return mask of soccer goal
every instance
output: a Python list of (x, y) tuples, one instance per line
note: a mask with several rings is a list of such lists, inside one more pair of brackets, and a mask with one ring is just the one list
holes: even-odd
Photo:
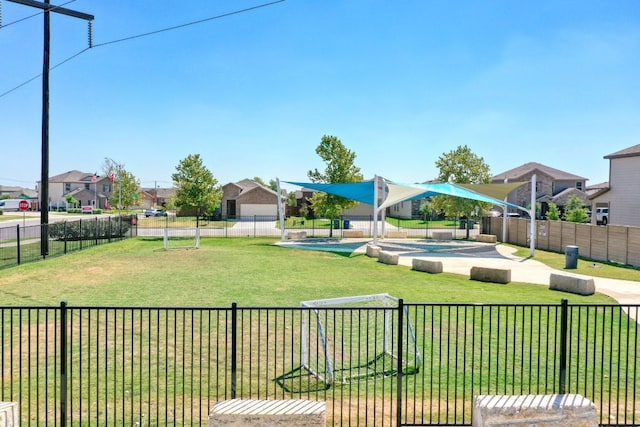
[(181, 228), (165, 227), (164, 232), (163, 244), (165, 250), (174, 249), (198, 249), (200, 246), (200, 227)]
[[(399, 300), (387, 294), (369, 295), (307, 301), (302, 302), (301, 306), (309, 309), (302, 312), (301, 350), (302, 368), (328, 385), (335, 383), (345, 384), (356, 381), (398, 375), (398, 328), (400, 320), (398, 305)], [(421, 360), (416, 343), (415, 333), (405, 306), (402, 318), (403, 339), (401, 367), (403, 374), (414, 374), (418, 372)]]

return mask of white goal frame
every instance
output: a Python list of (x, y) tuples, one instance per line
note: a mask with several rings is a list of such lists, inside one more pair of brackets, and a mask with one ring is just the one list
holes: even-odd
[[(380, 294), (355, 296), (305, 301), (301, 302), (301, 306), (310, 309), (301, 313), (301, 367), (329, 386), (334, 383), (347, 384), (354, 381), (382, 376), (397, 375), (397, 329), (399, 299), (388, 294)], [(370, 352), (372, 344), (367, 341), (372, 339), (368, 331), (357, 330), (368, 335), (364, 353), (371, 360), (362, 360), (358, 357), (359, 366), (352, 367), (352, 361), (345, 367), (337, 354), (337, 348), (332, 348), (332, 344), (339, 340), (343, 346), (345, 341), (337, 336), (345, 332), (343, 323), (342, 329), (335, 325), (326, 325), (323, 320), (328, 318), (327, 310), (332, 308), (339, 310), (368, 311), (372, 309), (384, 309), (380, 326), (373, 325), (377, 332), (373, 339), (378, 341), (373, 344), (374, 351)], [(403, 326), (408, 344), (403, 346), (408, 354), (403, 354), (402, 369), (404, 373), (418, 373), (421, 359), (416, 342), (415, 331), (408, 315), (407, 307), (403, 307)], [(347, 346), (351, 345), (353, 331), (349, 329), (350, 335)], [(381, 370), (375, 370), (376, 365), (387, 365)], [(394, 361), (395, 366), (389, 369), (389, 361)], [(362, 350), (349, 348), (350, 353)], [(359, 336), (358, 345), (363, 342)], [(338, 315), (338, 319), (345, 318)]]
[[(185, 228), (165, 227), (163, 235), (163, 246), (164, 250), (177, 249), (199, 249), (200, 245), (200, 228), (198, 227)], [(178, 240), (182, 243), (176, 246), (169, 244), (173, 240)], [(192, 244), (186, 242), (193, 242)]]

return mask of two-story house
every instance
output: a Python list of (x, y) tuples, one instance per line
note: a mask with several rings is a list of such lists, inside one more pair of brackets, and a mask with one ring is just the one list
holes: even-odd
[(529, 206), (531, 198), (531, 177), (536, 174), (536, 199), (541, 205), (540, 215), (545, 216), (548, 209), (548, 204), (552, 202), (562, 210), (570, 198), (575, 196), (582, 200), (584, 206), (590, 206), (591, 202), (585, 192), (587, 178), (576, 175), (534, 162), (530, 162), (493, 176), (492, 183), (516, 182), (528, 182), (529, 184), (520, 187), (510, 193), (507, 197), (507, 202), (521, 206)]
[[(590, 197), (594, 212), (599, 208), (607, 208), (608, 215), (607, 222), (609, 224), (632, 226), (640, 226), (640, 144), (603, 156), (609, 160), (609, 180), (608, 185)], [(596, 224), (596, 215), (592, 215), (592, 223)]]
[[(94, 208), (104, 209), (108, 207), (108, 201), (113, 189), (113, 184), (108, 176), (97, 176), (96, 174), (83, 172), (77, 170), (73, 170), (49, 178), (49, 207), (53, 210), (60, 208), (67, 208), (67, 197), (71, 196), (78, 201), (79, 206), (91, 206)], [(40, 181), (37, 188), (41, 188)]]

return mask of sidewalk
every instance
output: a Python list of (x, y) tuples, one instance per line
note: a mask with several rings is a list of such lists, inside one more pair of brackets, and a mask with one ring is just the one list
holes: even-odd
[[(481, 266), (511, 269), (511, 281), (538, 284), (548, 286), (551, 272), (555, 272), (567, 274), (574, 274), (581, 277), (592, 277), (592, 276), (579, 275), (565, 270), (556, 270), (532, 259), (513, 256), (514, 249), (504, 245), (496, 245), (494, 251), (484, 251), (476, 253), (468, 253), (463, 256), (459, 254), (446, 255), (440, 254), (410, 253), (399, 253), (399, 265), (412, 266), (412, 258), (423, 258), (442, 262), (444, 271), (468, 276), (472, 266)], [(620, 305), (640, 304), (640, 282), (593, 277), (596, 290), (615, 299)], [(384, 246), (384, 241), (379, 243)]]

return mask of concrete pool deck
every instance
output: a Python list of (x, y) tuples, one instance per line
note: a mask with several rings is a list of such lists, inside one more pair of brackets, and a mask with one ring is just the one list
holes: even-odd
[[(549, 286), (550, 276), (552, 272), (576, 275), (580, 277), (593, 278), (596, 291), (612, 297), (621, 305), (640, 304), (640, 282), (580, 275), (567, 270), (556, 270), (530, 258), (524, 258), (513, 255), (514, 249), (506, 245), (461, 241), (445, 241), (402, 239), (379, 239), (377, 245), (383, 250), (399, 254), (399, 265), (411, 267), (413, 258), (422, 258), (442, 262), (444, 272), (459, 274), (469, 276), (471, 267), (478, 266), (507, 269), (511, 269), (511, 281), (544, 285)], [(337, 251), (342, 247), (346, 249), (342, 252), (365, 253), (367, 245), (372, 244), (372, 239), (305, 239), (297, 241), (284, 241), (279, 243), (285, 246), (320, 250)], [(444, 246), (443, 250), (431, 251), (430, 246)], [(631, 317), (638, 318), (638, 313), (630, 313)]]

